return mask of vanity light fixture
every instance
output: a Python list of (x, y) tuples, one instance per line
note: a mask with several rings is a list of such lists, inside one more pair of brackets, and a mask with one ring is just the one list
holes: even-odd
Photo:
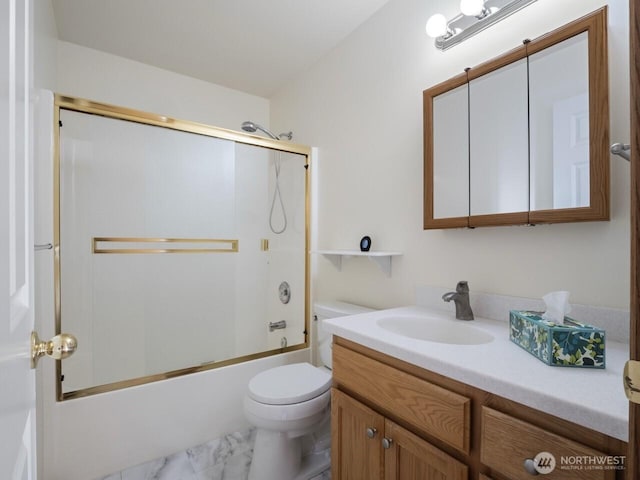
[(480, 19), (485, 17), (491, 13), (489, 9), (486, 6), (484, 0), (461, 0), (460, 5), (460, 9), (463, 15), (468, 16), (474, 16)]
[(456, 45), (534, 2), (537, 0), (461, 0), (460, 5), (461, 13), (449, 21), (441, 14), (437, 13), (429, 18), (426, 25), (426, 34), (435, 39), (435, 46), (441, 50), (446, 50)]

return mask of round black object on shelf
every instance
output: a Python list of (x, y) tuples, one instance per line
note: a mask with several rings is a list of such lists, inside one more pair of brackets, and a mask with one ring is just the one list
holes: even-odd
[(368, 252), (370, 250), (371, 244), (371, 239), (369, 236), (365, 236), (361, 239), (360, 244), (360, 250), (364, 252)]

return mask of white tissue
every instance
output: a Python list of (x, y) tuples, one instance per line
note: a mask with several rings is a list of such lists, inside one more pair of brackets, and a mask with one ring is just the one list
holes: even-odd
[(561, 324), (564, 323), (564, 318), (571, 310), (571, 306), (568, 301), (570, 292), (566, 291), (555, 291), (547, 294), (542, 297), (546, 305), (546, 310), (542, 316), (543, 319)]

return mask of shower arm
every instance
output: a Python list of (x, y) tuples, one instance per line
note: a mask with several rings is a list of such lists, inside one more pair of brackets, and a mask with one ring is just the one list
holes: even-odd
[(261, 131), (270, 137), (275, 140), (280, 140), (280, 138), (267, 129), (257, 124), (255, 125), (256, 129)]

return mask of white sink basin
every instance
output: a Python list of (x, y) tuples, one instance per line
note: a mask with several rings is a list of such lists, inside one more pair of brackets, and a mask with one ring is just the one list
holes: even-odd
[(424, 340), (438, 343), (460, 345), (474, 345), (483, 344), (491, 342), (494, 338), (491, 334), (470, 325), (466, 321), (433, 318), (418, 316), (394, 316), (377, 319), (378, 326), (390, 332), (410, 338)]

